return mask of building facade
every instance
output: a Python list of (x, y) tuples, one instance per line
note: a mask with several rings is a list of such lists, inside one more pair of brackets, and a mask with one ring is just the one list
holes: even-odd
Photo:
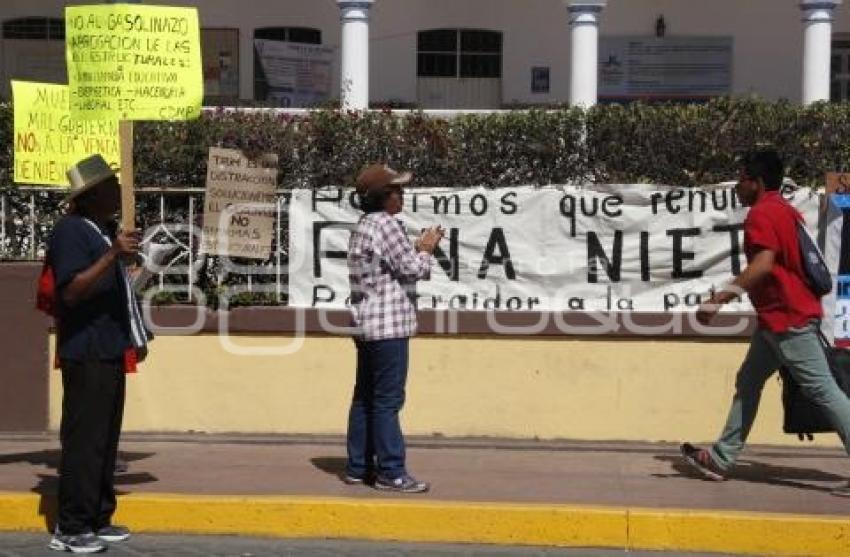
[[(276, 96), (274, 79), (267, 75), (258, 45), (284, 43), (324, 46), (327, 99), (356, 95), (354, 103), (370, 102), (436, 108), (490, 109), (518, 105), (617, 100), (638, 98), (698, 100), (719, 95), (758, 95), (764, 98), (808, 102), (805, 80), (816, 94), (843, 101), (850, 96), (850, 6), (842, 6), (840, 0), (599, 0), (595, 1), (529, 0), (183, 0), (174, 4), (199, 7), (207, 104), (232, 104), (240, 100), (305, 105), (306, 99)], [(65, 82), (63, 9), (66, 4), (85, 3), (54, 0), (4, 0), (0, 5), (0, 95), (8, 98), (10, 79)]]

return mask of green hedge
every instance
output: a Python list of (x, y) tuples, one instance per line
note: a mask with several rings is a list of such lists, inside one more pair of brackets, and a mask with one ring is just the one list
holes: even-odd
[[(787, 158), (790, 176), (801, 184), (820, 185), (824, 171), (847, 169), (850, 151), (850, 138), (845, 136), (850, 120), (850, 108), (844, 104), (819, 104), (806, 108), (786, 102), (767, 102), (751, 99), (719, 99), (706, 104), (600, 105), (586, 112), (576, 109), (516, 111), (489, 115), (467, 115), (452, 119), (434, 119), (413, 111), (400, 118), (387, 111), (359, 114), (328, 110), (301, 116), (267, 113), (214, 111), (193, 122), (139, 123), (135, 128), (136, 183), (141, 186), (204, 186), (207, 150), (212, 145), (278, 153), (280, 160), (280, 184), (289, 187), (314, 187), (330, 184), (348, 184), (364, 162), (380, 160), (415, 172), (421, 185), (494, 187), (527, 183), (543, 184), (576, 181), (616, 182), (650, 182), (692, 186), (734, 178), (735, 156), (742, 150), (760, 144), (774, 144)], [(11, 105), (0, 105), (0, 187), (11, 187), (12, 163)]]
[[(350, 183), (364, 163), (380, 160), (415, 172), (420, 185), (497, 187), (510, 185), (580, 182), (642, 182), (691, 186), (735, 179), (735, 157), (744, 149), (771, 143), (785, 155), (790, 176), (802, 185), (820, 186), (826, 170), (850, 171), (850, 104), (820, 104), (805, 108), (786, 102), (767, 102), (750, 99), (719, 99), (706, 104), (602, 105), (587, 111), (572, 109), (514, 111), (488, 115), (467, 115), (451, 119), (431, 118), (415, 111), (398, 116), (386, 111), (363, 114), (324, 110), (298, 117), (270, 112), (231, 112), (219, 109), (191, 122), (138, 123), (135, 127), (136, 184), (140, 186), (203, 187), (209, 146), (240, 148), (252, 153), (270, 151), (279, 154), (280, 186), (306, 188)], [(5, 198), (6, 226), (0, 259), (38, 258), (60, 207), (60, 196), (17, 189), (12, 183), (12, 108), (0, 103), (0, 193)], [(205, 258), (195, 280), (214, 308), (218, 303), (217, 292), (223, 287), (246, 284), (248, 277), (230, 273), (216, 257)], [(138, 197), (138, 217), (141, 225), (158, 224), (160, 207), (154, 196)], [(166, 214), (168, 222), (188, 224), (185, 199), (167, 195)], [(247, 293), (233, 303), (249, 305), (276, 303), (271, 297)], [(158, 302), (185, 302), (184, 295), (161, 293)], [(34, 208), (35, 243), (31, 242), (29, 211)], [(275, 280), (274, 276), (253, 276), (254, 285)], [(203, 196), (195, 194), (196, 208), (201, 206)], [(177, 278), (177, 285), (186, 283), (186, 277)]]

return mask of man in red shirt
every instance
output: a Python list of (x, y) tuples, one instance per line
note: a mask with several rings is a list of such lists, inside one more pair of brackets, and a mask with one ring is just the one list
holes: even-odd
[[(822, 313), (820, 301), (807, 285), (799, 248), (796, 223), (803, 218), (780, 194), (784, 171), (783, 162), (775, 150), (763, 149), (748, 153), (742, 159), (736, 192), (743, 205), (751, 207), (744, 223), (744, 248), (748, 263), (746, 269), (727, 286), (698, 308), (697, 319), (704, 324), (710, 323), (722, 305), (731, 301), (742, 291), (746, 291), (758, 315), (758, 327), (752, 337), (749, 350), (736, 378), (736, 389), (725, 427), (719, 439), (708, 449), (700, 449), (686, 442), (680, 447), (685, 461), (710, 480), (724, 480), (744, 446), (757, 412), (764, 383), (781, 365), (785, 366), (808, 398), (824, 410), (850, 453), (850, 400), (837, 385), (829, 368), (817, 331)], [(850, 488), (836, 489), (836, 494), (850, 494)]]

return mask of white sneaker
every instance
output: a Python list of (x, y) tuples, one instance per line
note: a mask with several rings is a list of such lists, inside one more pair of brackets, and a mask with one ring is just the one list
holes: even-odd
[(68, 551), (81, 554), (102, 552), (107, 550), (108, 546), (104, 541), (100, 539), (91, 532), (87, 532), (76, 535), (67, 535), (61, 534), (57, 532), (51, 540), (48, 546), (50, 549), (58, 551)]

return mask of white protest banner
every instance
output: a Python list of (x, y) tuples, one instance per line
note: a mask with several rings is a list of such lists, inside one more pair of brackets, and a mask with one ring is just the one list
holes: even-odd
[(332, 66), (334, 59), (334, 49), (322, 46), (261, 39), (255, 39), (254, 44), (267, 81), (271, 89), (270, 98), (280, 102), (283, 107), (302, 107), (329, 99), (331, 91)]
[[(643, 185), (552, 186), (524, 186), (494, 189), (406, 189), (404, 211), (398, 216), (413, 237), (422, 229), (439, 223), (447, 230), (429, 280), (417, 284), (418, 308), (442, 310), (680, 312), (693, 310), (714, 289), (722, 286), (746, 265), (743, 250), (743, 221), (747, 213), (734, 193), (734, 184), (728, 183), (696, 189)], [(346, 254), (350, 232), (360, 216), (352, 190), (341, 188), (293, 191), (290, 210), (289, 304), (296, 307), (345, 308), (349, 294)], [(808, 223), (817, 223), (818, 196), (808, 189), (788, 186), (782, 194), (804, 214)], [(746, 299), (726, 306), (726, 311), (751, 309)]]
[(277, 155), (269, 154), (254, 160), (247, 159), (241, 151), (212, 147), (209, 152), (206, 193), (205, 197), (201, 249), (203, 253), (265, 260), (270, 257), (276, 211)]

